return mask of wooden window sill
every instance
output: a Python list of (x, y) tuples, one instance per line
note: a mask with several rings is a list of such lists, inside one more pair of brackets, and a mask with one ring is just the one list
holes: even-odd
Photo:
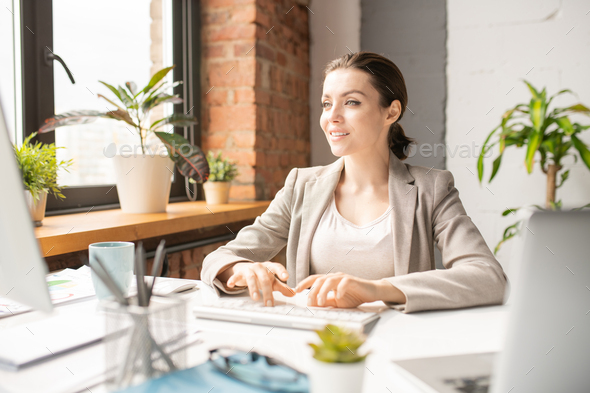
[(208, 205), (203, 201), (170, 203), (165, 213), (145, 214), (125, 214), (119, 209), (46, 217), (43, 221), (43, 226), (35, 228), (35, 234), (39, 241), (43, 256), (47, 257), (79, 251), (86, 250), (91, 243), (108, 241), (134, 241), (202, 228), (227, 224), (240, 221), (253, 219), (265, 212), (271, 201), (237, 202), (221, 205)]

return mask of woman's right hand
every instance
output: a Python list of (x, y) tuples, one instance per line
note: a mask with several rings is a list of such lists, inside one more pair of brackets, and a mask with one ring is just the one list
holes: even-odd
[(274, 291), (279, 291), (284, 295), (290, 297), (295, 295), (295, 292), (285, 284), (277, 279), (274, 274), (283, 281), (287, 280), (289, 275), (284, 266), (279, 263), (267, 261), (268, 262), (238, 262), (231, 267), (233, 273), (227, 280), (227, 287), (232, 288), (236, 286), (247, 286), (249, 290), (250, 295), (253, 300), (259, 300), (260, 297), (259, 290), (262, 290), (262, 298), (264, 306), (274, 306), (274, 299), (272, 293)]

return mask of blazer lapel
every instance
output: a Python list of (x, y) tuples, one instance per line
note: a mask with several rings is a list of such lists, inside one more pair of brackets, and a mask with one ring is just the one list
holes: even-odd
[(409, 172), (406, 166), (390, 150), (389, 171), (389, 200), (390, 206), (393, 206), (393, 220), (392, 224), (394, 261), (395, 276), (408, 274), (409, 268), (411, 247), (418, 190), (414, 183), (414, 179)]
[(302, 212), (300, 237), (297, 249), (296, 274), (296, 283), (300, 282), (304, 279), (309, 276), (311, 242), (322, 215), (327, 207), (332, 195), (336, 188), (343, 168), (344, 160), (345, 159), (341, 158), (326, 167), (326, 169), (319, 174), (315, 181), (306, 182), (305, 188)]
[[(403, 275), (408, 273), (415, 209), (417, 198), (417, 187), (413, 185), (414, 179), (410, 174), (406, 166), (390, 151), (389, 166), (389, 204), (393, 207), (394, 217), (392, 225), (395, 275)], [(300, 236), (297, 248), (296, 275), (296, 284), (309, 276), (311, 242), (318, 224), (337, 186), (344, 164), (344, 159), (340, 158), (319, 174), (315, 181), (306, 182), (302, 211)]]

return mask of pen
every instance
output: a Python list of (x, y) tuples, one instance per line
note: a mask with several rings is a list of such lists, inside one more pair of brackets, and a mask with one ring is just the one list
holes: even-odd
[(148, 306), (149, 306), (157, 274), (162, 264), (164, 257), (165, 253), (164, 251), (165, 241), (166, 240), (162, 239), (157, 248), (155, 253), (153, 266), (152, 267), (152, 277), (153, 277), (151, 285), (149, 289), (148, 296)]
[(142, 242), (139, 242), (136, 250), (135, 259), (135, 268), (137, 288), (137, 293), (138, 305), (142, 307), (147, 306), (147, 290), (146, 285), (144, 280), (145, 270), (145, 266), (144, 262), (145, 255), (143, 247)]

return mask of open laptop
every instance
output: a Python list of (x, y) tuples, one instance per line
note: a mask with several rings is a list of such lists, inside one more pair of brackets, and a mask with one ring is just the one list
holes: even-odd
[(396, 361), (397, 370), (406, 375), (424, 392), (456, 393), (461, 392), (483, 393), (576, 392), (590, 392), (590, 211), (574, 211), (570, 212), (535, 212), (523, 225), (523, 237), (519, 246), (520, 253), (518, 274), (514, 276), (509, 311), (503, 350), (498, 353), (482, 353)]

